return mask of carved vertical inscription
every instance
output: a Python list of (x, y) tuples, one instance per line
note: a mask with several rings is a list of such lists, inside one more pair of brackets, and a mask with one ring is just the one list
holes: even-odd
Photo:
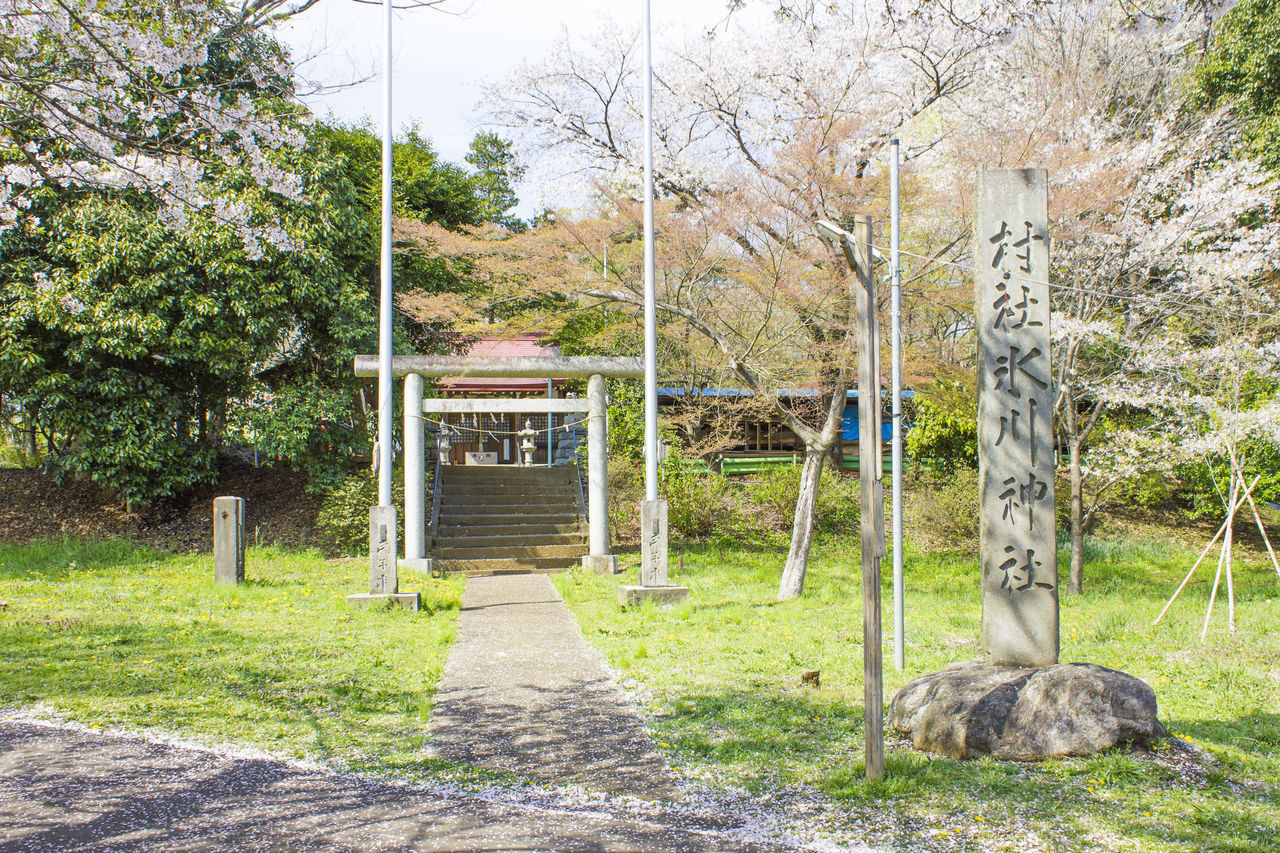
[(641, 553), (640, 582), (643, 587), (669, 586), (668, 549), (668, 506), (666, 501), (661, 499), (654, 501), (640, 501), (641, 527)]
[(1058, 662), (1059, 618), (1053, 481), (1055, 466), (1049, 332), (1047, 172), (1040, 169), (989, 170), (979, 175), (975, 243), (975, 287), (978, 334), (978, 435), (981, 500), (980, 527), (984, 649), (988, 662), (999, 665), (1044, 666)]
[(396, 508), (392, 506), (376, 506), (370, 508), (370, 584), (369, 593), (374, 594), (398, 594), (397, 537), (397, 521)]

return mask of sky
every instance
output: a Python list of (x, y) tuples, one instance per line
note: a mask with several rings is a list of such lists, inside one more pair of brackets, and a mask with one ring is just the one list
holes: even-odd
[[(544, 56), (561, 33), (582, 36), (596, 31), (609, 19), (622, 26), (639, 28), (644, 0), (449, 0), (442, 11), (427, 9), (397, 12), (393, 24), (393, 124), (398, 129), (416, 121), (444, 159), (460, 163), (472, 138), (480, 126), (480, 86), (487, 82), (499, 82), (520, 63)], [(378, 127), (382, 119), (382, 7), (352, 0), (324, 0), (283, 27), (280, 34), (292, 50), (304, 80), (331, 84), (369, 77), (363, 84), (305, 98), (320, 118), (331, 114), (350, 121), (367, 117)], [(650, 0), (654, 30), (694, 31), (707, 29), (724, 18), (727, 0)], [(539, 200), (522, 197), (518, 215), (531, 215)]]

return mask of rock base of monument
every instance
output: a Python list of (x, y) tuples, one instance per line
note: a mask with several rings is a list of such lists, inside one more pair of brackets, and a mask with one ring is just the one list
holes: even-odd
[(623, 585), (618, 587), (618, 602), (625, 607), (635, 607), (646, 601), (650, 601), (660, 608), (669, 608), (688, 600), (690, 593), (689, 587), (671, 585), (659, 586)]
[(995, 666), (980, 661), (955, 664), (907, 683), (892, 699), (888, 723), (910, 737), (916, 749), (960, 759), (989, 755), (1005, 760), (1034, 761), (1073, 755), (1087, 755), (1120, 745), (1143, 746), (1167, 733), (1157, 718), (1157, 701), (1153, 690), (1139, 678), (1106, 667), (1083, 663), (1060, 664), (1039, 668)]
[(416, 612), (420, 610), (421, 604), (421, 595), (417, 592), (412, 593), (369, 593), (355, 594), (347, 596), (348, 605), (362, 609), (377, 608), (390, 609), (397, 606), (405, 610)]

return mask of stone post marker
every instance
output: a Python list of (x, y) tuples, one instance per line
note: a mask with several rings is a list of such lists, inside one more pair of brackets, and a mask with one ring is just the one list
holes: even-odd
[(215, 583), (221, 585), (236, 585), (244, 581), (245, 567), (245, 502), (242, 497), (215, 497), (213, 504), (213, 528), (214, 574)]
[(1041, 169), (990, 170), (979, 175), (975, 243), (975, 282), (979, 352), (977, 383), (980, 496), (980, 545), (982, 581), (982, 643), (989, 664), (1039, 668), (1057, 663), (1059, 651), (1059, 607), (1054, 492), (1055, 458), (1052, 417), (1053, 398), (1049, 332), (1047, 172)]
[(668, 541), (668, 509), (666, 501), (642, 501), (640, 505), (640, 525), (641, 547), (640, 580), (643, 587), (666, 587), (669, 582), (668, 550), (665, 545)]
[(395, 508), (390, 506), (379, 506), (371, 508), (369, 537), (370, 545), (370, 593), (386, 595), (398, 593), (397, 540), (397, 520)]

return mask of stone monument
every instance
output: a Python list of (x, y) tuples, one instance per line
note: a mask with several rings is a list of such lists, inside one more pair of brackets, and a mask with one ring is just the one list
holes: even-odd
[(959, 663), (910, 681), (892, 698), (889, 722), (923, 750), (959, 758), (988, 754), (1015, 760), (1037, 760), (1065, 755), (1084, 755), (1124, 743), (1142, 744), (1165, 733), (1156, 716), (1156, 698), (1150, 687), (1132, 675), (1092, 664), (1059, 664), (1059, 615), (1054, 483), (1056, 465), (1049, 327), (1049, 249), (1047, 171), (1040, 169), (1003, 169), (984, 172), (979, 176), (974, 241), (977, 359), (982, 645), (986, 661)]
[(651, 601), (661, 608), (667, 608), (688, 600), (691, 592), (687, 586), (671, 585), (669, 581), (668, 536), (668, 501), (658, 500), (642, 500), (639, 505), (641, 550), (639, 572), (640, 585), (620, 585), (618, 589), (618, 602), (626, 607), (636, 606), (645, 601)]
[(369, 592), (347, 596), (348, 604), (359, 607), (382, 606), (396, 606), (413, 611), (420, 610), (420, 593), (401, 593), (398, 588), (398, 569), (397, 514), (395, 506), (375, 506), (370, 508), (369, 537)]
[(1054, 441), (1049, 328), (1047, 171), (1038, 169), (986, 171), (979, 177), (975, 280), (978, 336), (978, 438), (980, 497), (980, 546), (982, 581), (982, 645), (989, 664), (1017, 666), (1047, 666), (1058, 662), (1059, 634), (1056, 531), (1054, 509)]

